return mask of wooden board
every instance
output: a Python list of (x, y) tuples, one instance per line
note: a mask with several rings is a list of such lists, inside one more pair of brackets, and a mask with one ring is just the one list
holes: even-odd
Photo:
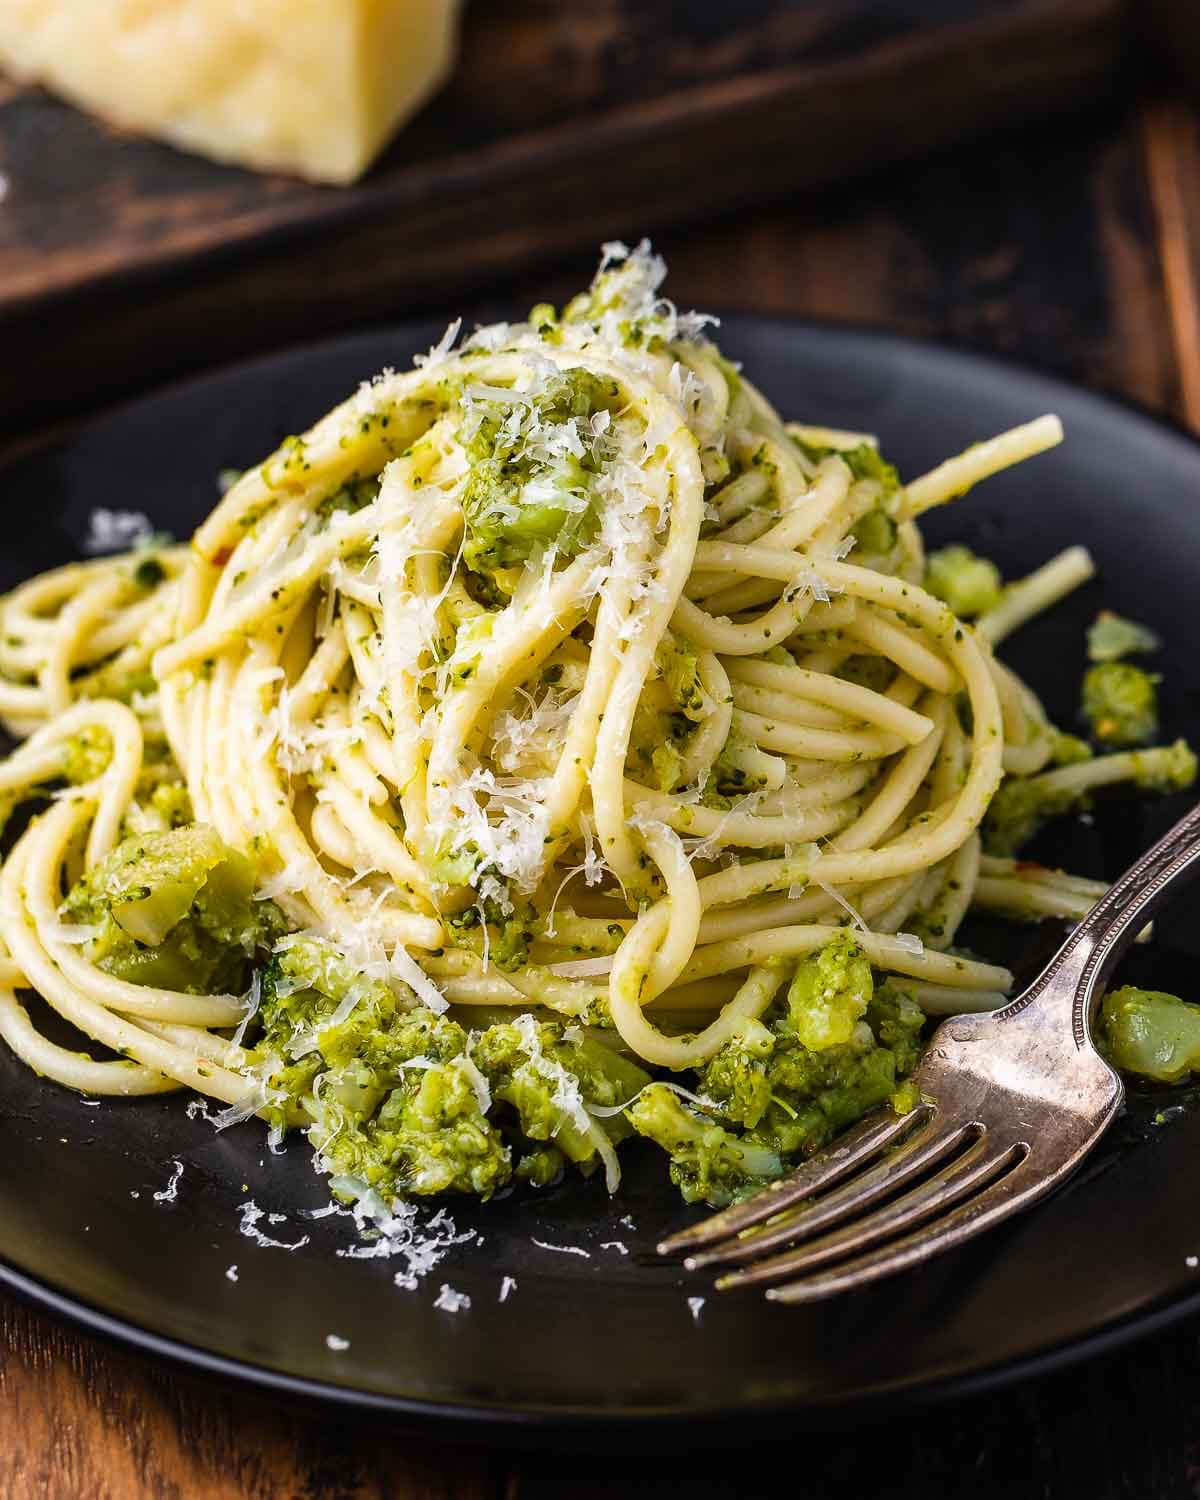
[(336, 190), (226, 168), (114, 131), (38, 91), (0, 84), (0, 172), (8, 183), (0, 215), (0, 427), (11, 429), (246, 350), (406, 312), (436, 297), (459, 295), (480, 277), (578, 248), (813, 188), (962, 139), (1079, 110), (1114, 90), (1126, 51), (1128, 0), (745, 0), (733, 6), (721, 0), (478, 0), (466, 10), (462, 62), (451, 85), (400, 137), (361, 184)]

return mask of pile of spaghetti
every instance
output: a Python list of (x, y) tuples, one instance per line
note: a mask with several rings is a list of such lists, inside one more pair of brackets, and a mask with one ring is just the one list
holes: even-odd
[[(0, 875), (0, 1031), (15, 1053), (51, 1080), (93, 1094), (139, 1095), (185, 1085), (228, 1105), (221, 1123), (258, 1113), (277, 1129), (304, 1128), (343, 1196), (495, 1190), (514, 1174), (544, 1184), (570, 1161), (617, 1178), (615, 1143), (636, 1131), (664, 1145), (684, 1194), (721, 1202), (772, 1175), (882, 1098), (902, 1103), (926, 1016), (1000, 1004), (1011, 975), (955, 949), (956, 930), (972, 905), (1026, 917), (1080, 917), (1104, 887), (981, 850), (981, 828), (1008, 850), (1039, 820), (1107, 782), (1185, 785), (1195, 766), (1185, 746), (1091, 757), (1051, 725), (1033, 693), (993, 654), (1002, 637), (1091, 575), (1087, 552), (1075, 547), (1004, 590), (971, 624), (928, 588), (917, 516), (1061, 439), (1052, 416), (990, 440), (904, 486), (867, 436), (787, 423), (705, 335), (706, 322), (660, 299), (661, 261), (614, 245), (586, 294), (457, 341), (457, 326), (408, 373), (385, 373), (234, 482), (186, 547), (142, 545), (38, 577), (0, 602), (0, 713), (21, 744), (0, 767), (9, 848)], [(86, 1051), (51, 1039), (20, 996), (31, 990), (92, 1044)]]

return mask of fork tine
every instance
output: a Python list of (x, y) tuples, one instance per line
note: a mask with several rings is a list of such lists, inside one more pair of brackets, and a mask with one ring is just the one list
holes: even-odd
[[(1003, 1172), (1011, 1163), (1014, 1147), (998, 1147), (981, 1135), (960, 1155), (934, 1175), (864, 1219), (860, 1219), (794, 1249), (722, 1276), (715, 1285), (721, 1290), (763, 1284), (797, 1273), (806, 1273), (831, 1262), (841, 1260), (899, 1234), (949, 1208)], [(753, 1236), (745, 1243), (752, 1244), (757, 1237)]]
[(957, 1149), (972, 1129), (970, 1121), (931, 1131), (926, 1129), (906, 1139), (882, 1161), (780, 1221), (734, 1241), (721, 1244), (686, 1259), (685, 1266), (691, 1271), (717, 1262), (732, 1263), (755, 1259), (769, 1249), (813, 1236), (853, 1216), (862, 1214), (873, 1208), (879, 1201), (919, 1176)]
[(830, 1270), (784, 1286), (767, 1288), (766, 1298), (786, 1304), (812, 1302), (867, 1285), (920, 1264), (938, 1254), (962, 1244), (1049, 1193), (1055, 1184), (1054, 1176), (1047, 1177), (1029, 1167), (1033, 1154), (1027, 1153), (1003, 1175), (941, 1217), (905, 1237)]
[(759, 1193), (663, 1240), (656, 1248), (660, 1255), (673, 1255), (721, 1241), (770, 1218), (826, 1187), (833, 1186), (874, 1156), (932, 1120), (936, 1111), (932, 1105), (922, 1102), (906, 1115), (896, 1115), (890, 1108), (872, 1112), (825, 1150), (789, 1175), (765, 1186)]

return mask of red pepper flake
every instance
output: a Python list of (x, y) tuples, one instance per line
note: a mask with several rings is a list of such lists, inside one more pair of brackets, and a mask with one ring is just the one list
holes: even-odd
[(213, 566), (218, 567), (223, 567), (227, 564), (231, 557), (233, 552), (233, 548), (229, 546), (224, 546), (217, 551), (210, 560)]

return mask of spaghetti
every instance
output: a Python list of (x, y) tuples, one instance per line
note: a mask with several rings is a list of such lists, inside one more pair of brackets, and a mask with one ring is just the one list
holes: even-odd
[[(556, 1017), (656, 1070), (701, 1069), (772, 1010), (800, 964), (849, 930), (880, 982), (900, 984), (926, 1015), (998, 1005), (1011, 983), (1007, 969), (955, 952), (956, 931), (972, 905), (1027, 917), (1081, 917), (1104, 886), (982, 852), (980, 831), (1003, 778), (1027, 780), (1058, 806), (1106, 780), (1186, 780), (1177, 748), (1052, 766), (1059, 737), (1032, 691), (993, 655), (1005, 635), (1092, 574), (1086, 551), (1070, 548), (969, 625), (926, 589), (917, 514), (1061, 440), (1057, 419), (1043, 416), (901, 486), (869, 437), (785, 424), (766, 400), (658, 290), (664, 268), (648, 251), (610, 247), (593, 287), (565, 309), (447, 339), (407, 373), (385, 373), (235, 482), (186, 546), (69, 565), (19, 587), (0, 603), (0, 714), (22, 743), (0, 767), (5, 808), (51, 798), (15, 841), (0, 871), (0, 1032), (17, 1056), (54, 1081), (95, 1094), (142, 1094), (187, 1085), (243, 1114), (271, 1111), (275, 1075), (247, 1041), (257, 996), (132, 978), (104, 957), (102, 936), (69, 896), (130, 848), (200, 829), (252, 861), (258, 911), (280, 912), (267, 947), (313, 939), (413, 1010), (454, 1017), (467, 1034), (504, 1018)], [(112, 1057), (86, 1055), (49, 1040), (21, 1002), (28, 989)], [(141, 958), (161, 939), (156, 882), (117, 913)], [(496, 1077), (461, 1057), (485, 1117)], [(583, 1124), (613, 1180), (610, 1139), (587, 1112)], [(200, 886), (176, 875), (183, 910)], [(262, 926), (240, 949), (253, 968)]]

